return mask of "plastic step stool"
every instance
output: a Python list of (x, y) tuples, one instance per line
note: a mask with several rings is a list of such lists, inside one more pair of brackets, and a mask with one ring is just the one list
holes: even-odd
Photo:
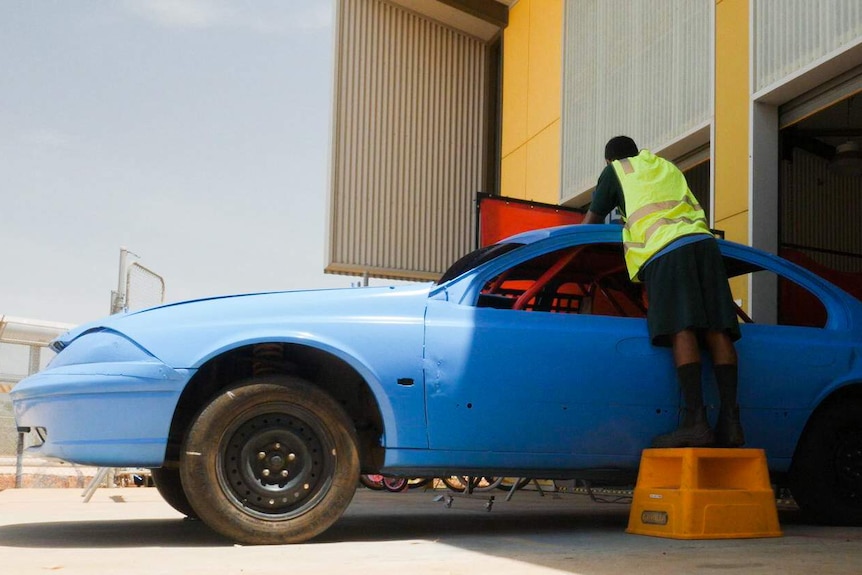
[(642, 452), (640, 467), (631, 508), (627, 533), (682, 539), (717, 539), (775, 537), (781, 536), (774, 493), (770, 484), (764, 451), (760, 449), (671, 448), (667, 449), (647, 449)]

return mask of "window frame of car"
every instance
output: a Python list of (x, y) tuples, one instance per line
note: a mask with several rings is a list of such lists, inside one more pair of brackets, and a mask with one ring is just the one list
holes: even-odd
[[(445, 300), (462, 305), (477, 307), (481, 290), (488, 280), (519, 263), (561, 249), (580, 245), (602, 243), (621, 243), (621, 227), (597, 224), (589, 226), (570, 226), (584, 228), (576, 231), (564, 228), (550, 229), (548, 233), (540, 237), (530, 238), (533, 240), (484, 263), (457, 277), (432, 289), (430, 297)], [(515, 236), (506, 241), (518, 242), (525, 236)]]
[[(794, 283), (806, 290), (819, 300), (826, 310), (826, 323), (821, 327), (813, 327), (809, 329), (847, 330), (851, 328), (851, 319), (849, 311), (845, 305), (845, 297), (853, 297), (838, 287), (810, 271), (794, 263), (756, 248), (718, 239), (719, 247), (725, 259), (735, 259), (756, 267), (761, 270), (751, 270), (745, 273), (754, 273), (763, 270), (773, 273), (778, 277)], [(752, 287), (749, 280), (748, 290), (751, 294)], [(755, 319), (754, 325), (759, 325)]]
[[(521, 262), (567, 247), (600, 243), (621, 243), (621, 227), (604, 224), (570, 226), (579, 230), (569, 229), (549, 230), (546, 235), (531, 237), (531, 241), (480, 264), (450, 280), (434, 287), (429, 297), (446, 300), (461, 305), (477, 307), (482, 288), (489, 280)], [(718, 239), (719, 247), (724, 257), (738, 260), (772, 273), (805, 289), (820, 300), (826, 310), (827, 318), (823, 327), (814, 329), (842, 330), (851, 328), (851, 318), (842, 298), (852, 296), (810, 271), (789, 261), (759, 249), (725, 240)], [(511, 242), (518, 243), (523, 236), (515, 236), (501, 243)]]

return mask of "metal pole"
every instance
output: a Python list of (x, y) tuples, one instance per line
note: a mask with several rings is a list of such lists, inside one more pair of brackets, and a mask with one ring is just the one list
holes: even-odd
[(23, 462), (24, 440), (24, 435), (30, 431), (30, 427), (17, 427), (18, 435), (18, 440), (16, 452), (16, 471), (15, 488), (22, 488), (23, 472)]
[(28, 376), (36, 373), (40, 371), (41, 357), (41, 347), (32, 344), (29, 348), (29, 361)]
[(125, 247), (121, 247), (120, 250), (119, 269), (118, 274), (117, 296), (111, 313), (117, 313), (121, 311), (125, 308), (126, 298), (126, 271), (128, 251)]
[(91, 481), (82, 494), (85, 503), (89, 502), (96, 490), (106, 478), (111, 468), (107, 467), (100, 467)]

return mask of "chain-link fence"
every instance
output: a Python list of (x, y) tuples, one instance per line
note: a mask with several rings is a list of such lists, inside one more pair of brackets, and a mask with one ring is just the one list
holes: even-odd
[(165, 283), (162, 277), (138, 262), (128, 263), (129, 256), (139, 257), (125, 248), (120, 249), (120, 273), (117, 291), (112, 291), (111, 304), (111, 314), (150, 307), (163, 303), (165, 295)]
[(12, 412), (11, 400), (10, 400), (7, 392), (0, 394), (0, 457), (8, 457), (16, 455), (18, 440), (14, 418)]
[(157, 305), (163, 303), (165, 294), (165, 284), (163, 278), (151, 270), (137, 263), (133, 263), (129, 266), (127, 274), (126, 302), (126, 310), (140, 309)]

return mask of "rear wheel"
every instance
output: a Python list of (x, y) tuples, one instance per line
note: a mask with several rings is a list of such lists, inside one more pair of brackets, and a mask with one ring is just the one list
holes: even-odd
[(151, 476), (158, 492), (169, 505), (182, 514), (191, 518), (196, 518), (198, 517), (191, 505), (182, 487), (179, 468), (151, 468)]
[(408, 487), (408, 478), (400, 477), (383, 477), (383, 484), (386, 491), (393, 492), (398, 492), (405, 491)]
[(375, 474), (364, 474), (360, 476), (360, 483), (364, 486), (368, 488), (376, 491), (380, 491), (384, 489), (383, 475)]
[(347, 414), (328, 394), (300, 379), (281, 376), (271, 376), (251, 380), (223, 392), (201, 411), (192, 425), (181, 453), (180, 474), (189, 501), (202, 520), (214, 530), (236, 541), (251, 544), (279, 544), (305, 541), (324, 531), (340, 517), (351, 501), (359, 478), (359, 465), (354, 428)]
[(837, 525), (862, 525), (862, 417), (862, 404), (858, 401), (845, 401), (817, 412), (810, 421), (796, 449), (790, 476), (792, 494), (805, 516), (816, 522)]

